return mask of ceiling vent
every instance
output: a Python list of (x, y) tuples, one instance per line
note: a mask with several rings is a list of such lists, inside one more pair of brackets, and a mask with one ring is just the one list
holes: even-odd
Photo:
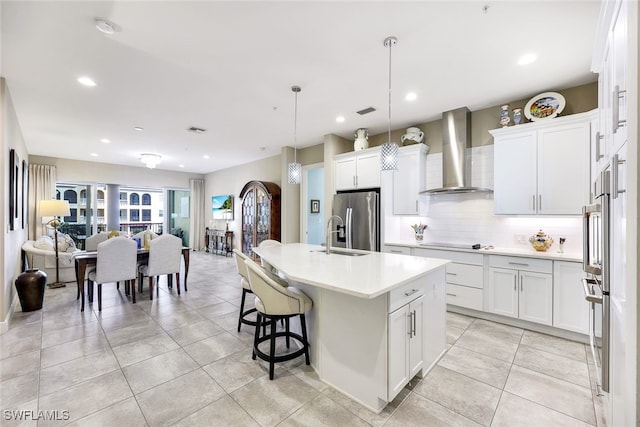
[(206, 129), (200, 128), (193, 126), (186, 129), (190, 132), (197, 133), (197, 134), (201, 134), (206, 132)]
[(356, 112), (360, 115), (365, 115), (373, 112), (377, 110), (373, 107), (369, 107)]

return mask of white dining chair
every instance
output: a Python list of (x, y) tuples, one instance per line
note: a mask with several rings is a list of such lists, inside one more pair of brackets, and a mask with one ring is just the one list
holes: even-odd
[[(94, 281), (98, 286), (98, 307), (100, 312), (102, 307), (102, 285), (105, 283), (116, 283), (120, 281), (125, 281), (132, 280), (132, 302), (135, 303), (135, 282), (137, 274), (136, 268), (137, 262), (137, 245), (133, 240), (120, 236), (107, 240), (97, 245), (97, 254), (96, 269), (89, 273), (89, 279), (88, 284), (91, 288), (92, 293)], [(82, 293), (82, 307), (81, 311), (84, 311), (84, 290)]]
[(140, 276), (149, 276), (149, 286), (150, 300), (153, 300), (154, 281), (155, 276), (176, 274), (176, 285), (178, 294), (180, 294), (180, 281), (179, 277), (182, 252), (182, 240), (179, 238), (170, 234), (164, 234), (150, 241), (149, 257), (148, 263), (139, 267)]
[[(258, 246), (259, 247), (280, 246), (281, 242), (272, 239), (268, 239), (260, 242)], [(261, 258), (261, 263), (262, 267), (269, 271), (270, 271), (274, 274), (278, 274), (278, 270), (275, 268), (270, 264), (262, 259)]]
[[(108, 239), (108, 233), (104, 232), (100, 232), (90, 236), (86, 238), (84, 247), (86, 251), (96, 251), (98, 244), (103, 242)], [(88, 278), (90, 272), (95, 271), (95, 266), (88, 266), (83, 281), (84, 283)], [(81, 288), (78, 287), (77, 295), (77, 299), (81, 298), (80, 297)]]

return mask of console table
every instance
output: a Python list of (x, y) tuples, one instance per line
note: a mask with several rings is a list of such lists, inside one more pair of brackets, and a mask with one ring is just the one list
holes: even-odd
[(207, 233), (208, 241), (208, 245), (207, 250), (212, 253), (223, 255), (227, 256), (232, 254), (233, 248), (233, 231), (220, 230), (214, 229), (208, 229)]

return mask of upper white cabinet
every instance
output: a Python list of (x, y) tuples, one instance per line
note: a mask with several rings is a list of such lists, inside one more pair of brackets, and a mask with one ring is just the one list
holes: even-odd
[(379, 147), (355, 152), (346, 153), (334, 156), (334, 168), (335, 190), (348, 190), (380, 187), (380, 151)]
[(582, 206), (589, 203), (589, 158), (591, 135), (591, 122), (595, 116), (595, 112), (589, 112), (489, 131), (494, 136), (494, 208), (496, 214), (580, 215)]
[(423, 144), (416, 144), (399, 148), (398, 159), (398, 170), (393, 171), (393, 215), (416, 215), (419, 213), (418, 206), (418, 193), (426, 189), (426, 174), (425, 170), (426, 166), (427, 146)]

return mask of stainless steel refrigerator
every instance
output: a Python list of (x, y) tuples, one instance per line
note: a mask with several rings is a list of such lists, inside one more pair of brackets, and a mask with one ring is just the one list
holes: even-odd
[(380, 210), (379, 193), (375, 191), (363, 191), (361, 192), (344, 192), (334, 195), (332, 209), (332, 215), (338, 215), (343, 221), (343, 226), (336, 221), (332, 222), (334, 229), (338, 233), (332, 233), (332, 246), (353, 249), (357, 249), (373, 251), (380, 251)]

